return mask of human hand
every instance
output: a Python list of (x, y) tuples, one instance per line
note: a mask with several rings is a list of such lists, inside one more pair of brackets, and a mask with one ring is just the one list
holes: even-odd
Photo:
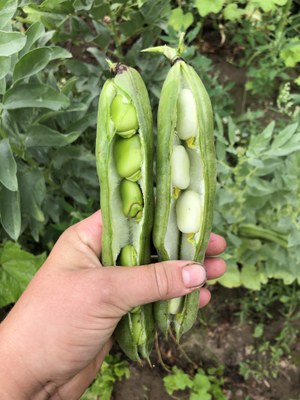
[[(55, 245), (49, 256), (9, 314), (0, 326), (0, 377), (3, 381), (0, 386), (0, 399), (78, 399), (94, 378), (113, 342), (112, 335), (119, 320), (132, 308), (143, 304), (185, 295), (203, 284), (206, 279), (215, 279), (225, 272), (225, 262), (218, 258), (207, 258), (204, 263), (205, 269), (188, 261), (172, 261), (137, 267), (102, 267), (100, 262), (102, 227), (101, 211), (99, 211), (88, 218), (72, 226), (63, 233)], [(206, 256), (214, 256), (224, 251), (226, 244), (222, 237), (211, 234)], [(203, 306), (209, 302), (211, 293), (205, 288), (201, 288), (198, 305)]]

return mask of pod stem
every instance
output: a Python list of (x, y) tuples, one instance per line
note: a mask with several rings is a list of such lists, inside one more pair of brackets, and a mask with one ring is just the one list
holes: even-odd
[(177, 48), (173, 48), (166, 45), (162, 46), (160, 46), (152, 47), (141, 50), (141, 52), (147, 52), (158, 53), (162, 54), (168, 59), (169, 59), (172, 65), (179, 59), (181, 59), (181, 55), (185, 49), (184, 44), (184, 39), (185, 33), (181, 32), (179, 39), (178, 46)]

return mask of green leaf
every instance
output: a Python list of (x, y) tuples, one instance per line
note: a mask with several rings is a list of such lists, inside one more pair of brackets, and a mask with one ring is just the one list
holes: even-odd
[(197, 392), (201, 390), (204, 391), (208, 392), (210, 390), (211, 386), (211, 384), (209, 378), (205, 375), (204, 371), (201, 371), (201, 370), (195, 375), (194, 379), (193, 388), (192, 387), (193, 392)]
[(172, 374), (167, 376), (163, 378), (164, 385), (166, 390), (168, 394), (172, 395), (174, 391), (179, 390), (183, 390), (187, 388), (191, 388), (193, 386), (193, 382), (188, 375), (178, 368), (177, 367), (173, 367), (172, 372)]
[(179, 7), (172, 10), (168, 23), (175, 31), (179, 32), (186, 31), (192, 24), (194, 19), (192, 14), (189, 12), (185, 14), (183, 13), (182, 9)]
[(24, 84), (15, 86), (7, 91), (4, 97), (4, 108), (9, 110), (10, 109), (15, 109), (28, 107), (47, 108), (54, 110), (59, 110), (65, 108), (69, 105), (70, 101), (66, 96), (49, 86), (40, 84)]
[(87, 203), (87, 198), (82, 188), (83, 187), (80, 187), (78, 183), (71, 179), (67, 179), (63, 184), (62, 187), (66, 194), (73, 198), (75, 201), (81, 204), (86, 205)]
[(287, 68), (288, 67), (295, 67), (298, 62), (300, 62), (300, 37), (295, 37), (297, 38), (292, 38), (289, 43), (284, 46), (280, 53), (280, 57), (284, 62)]
[(225, 20), (235, 21), (240, 19), (245, 13), (245, 10), (238, 7), (239, 6), (235, 3), (230, 3), (224, 8), (223, 13)]
[(248, 265), (244, 264), (242, 269), (241, 272), (241, 282), (247, 289), (256, 290), (260, 290), (261, 287), (260, 276), (257, 270), (254, 265)]
[(9, 56), (18, 52), (25, 46), (26, 40), (26, 36), (23, 34), (16, 32), (12, 32), (0, 31), (0, 56), (4, 56), (5, 57)]
[(27, 39), (26, 43), (24, 47), (20, 52), (20, 56), (22, 56), (28, 52), (31, 48), (34, 43), (45, 33), (45, 29), (43, 24), (40, 22), (36, 22), (29, 26), (29, 27), (25, 33)]
[(72, 132), (65, 134), (60, 133), (46, 126), (37, 124), (38, 125), (33, 125), (28, 129), (27, 134), (28, 135), (25, 140), (26, 147), (62, 147), (67, 145), (73, 142), (80, 136), (80, 132), (76, 131), (77, 132)]
[(0, 0), (0, 29), (4, 28), (10, 21), (11, 19), (14, 15), (17, 9), (18, 4), (18, 0)]
[(11, 191), (7, 189), (3, 186), (0, 191), (0, 210), (1, 222), (3, 227), (7, 233), (13, 240), (17, 240), (20, 234), (21, 230), (21, 221), (20, 202), (19, 191)]
[(20, 174), (19, 180), (21, 203), (22, 215), (32, 217), (36, 221), (40, 222), (44, 222), (45, 218), (41, 207), (44, 201), (46, 194), (46, 190), (45, 181), (43, 175), (37, 170), (33, 171), (28, 171), (24, 174)]
[(216, 281), (225, 287), (229, 288), (233, 288), (240, 287), (241, 285), (241, 275), (237, 265), (235, 263), (231, 262), (227, 262), (227, 266), (226, 273), (220, 278)]
[(263, 11), (267, 12), (274, 11), (277, 9), (277, 6), (282, 6), (286, 4), (288, 0), (250, 0), (248, 4), (252, 4), (256, 7), (260, 7)]
[(5, 77), (10, 70), (11, 66), (11, 58), (9, 57), (2, 57), (1, 55), (0, 60), (0, 80)]
[(46, 258), (46, 254), (43, 254), (36, 256), (26, 251), (22, 250), (18, 244), (7, 241), (0, 250), (0, 307), (3, 307), (11, 303), (15, 303), (18, 299), (34, 275)]
[(52, 58), (52, 53), (51, 49), (46, 47), (41, 48), (33, 49), (26, 54), (16, 63), (13, 74), (13, 81), (15, 82), (19, 80), (24, 79), (36, 74), (45, 68), (46, 66)]
[(275, 136), (275, 138), (272, 143), (271, 149), (275, 149), (282, 148), (292, 137), (296, 131), (298, 127), (298, 123), (296, 123), (294, 124), (288, 125), (288, 126)]
[(258, 324), (255, 328), (253, 335), (254, 338), (258, 338), (262, 337), (262, 336), (264, 332), (264, 326), (261, 322), (260, 324)]
[(0, 181), (8, 190), (13, 191), (18, 190), (17, 171), (17, 166), (11, 149), (10, 144), (8, 139), (2, 139), (0, 142)]
[(196, 0), (195, 3), (195, 5), (198, 10), (199, 14), (203, 17), (204, 17), (210, 13), (219, 13), (221, 10), (225, 1), (226, 0), (213, 0), (215, 1), (209, 0)]
[(51, 60), (59, 59), (72, 58), (72, 54), (67, 50), (61, 47), (57, 46), (49, 47), (50, 51), (51, 49)]

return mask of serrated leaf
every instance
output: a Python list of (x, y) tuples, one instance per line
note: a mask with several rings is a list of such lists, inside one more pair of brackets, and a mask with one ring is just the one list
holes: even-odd
[(20, 245), (8, 241), (4, 243), (3, 247), (0, 250), (0, 307), (3, 307), (11, 303), (15, 303), (23, 292), (35, 273), (39, 268), (46, 258), (45, 254), (35, 256), (28, 252), (21, 249)]
[(46, 47), (41, 48), (33, 49), (26, 54), (16, 63), (13, 74), (13, 78), (14, 82), (19, 80), (24, 79), (36, 74), (45, 68), (49, 62), (52, 58), (52, 53), (51, 49)]
[(14, 158), (13, 153), (11, 149), (10, 144), (8, 139), (2, 139), (0, 142), (0, 181), (7, 189), (11, 191), (15, 191), (18, 189), (17, 172), (17, 165)]
[(0, 29), (4, 28), (14, 15), (17, 9), (18, 4), (18, 0), (0, 0)]
[(0, 31), (0, 56), (2, 56), (6, 57), (16, 53), (20, 51), (25, 45), (26, 41), (26, 37), (25, 35), (18, 32), (12, 32)]
[(20, 202), (19, 191), (11, 191), (2, 186), (0, 193), (0, 212), (1, 222), (3, 227), (7, 233), (13, 240), (17, 240), (20, 234), (21, 230), (21, 221)]
[(26, 147), (62, 147), (67, 145), (73, 142), (81, 135), (79, 131), (63, 134), (50, 128), (46, 126), (37, 124), (38, 125), (33, 125), (28, 129), (27, 134), (25, 141)]
[(54, 110), (59, 110), (68, 106), (70, 102), (69, 98), (49, 86), (40, 84), (24, 84), (15, 86), (7, 91), (4, 97), (4, 109), (14, 109), (30, 107), (43, 108), (48, 108)]

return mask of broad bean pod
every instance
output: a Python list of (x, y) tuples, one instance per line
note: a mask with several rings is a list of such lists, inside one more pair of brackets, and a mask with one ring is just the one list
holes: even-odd
[[(103, 266), (128, 266), (148, 264), (150, 260), (150, 251), (151, 233), (153, 222), (153, 160), (152, 115), (147, 90), (139, 73), (133, 68), (120, 64), (110, 64), (113, 78), (107, 80), (103, 87), (100, 95), (98, 113), (96, 147), (96, 160), (100, 186), (100, 203), (102, 212), (103, 224), (102, 260)], [(126, 355), (133, 360), (148, 359), (153, 346), (154, 336), (154, 326), (152, 304), (141, 307), (137, 307), (122, 318), (115, 332), (117, 341)]]
[[(160, 96), (157, 121), (158, 125), (156, 159), (156, 200), (153, 239), (160, 260), (169, 260), (175, 259), (193, 260), (203, 264), (206, 249), (212, 225), (213, 213), (213, 206), (216, 182), (216, 166), (214, 144), (213, 121), (213, 114), (210, 99), (200, 78), (193, 68), (180, 57), (177, 51), (166, 46), (147, 49), (145, 51), (164, 53), (170, 60), (172, 65), (164, 82)], [(197, 316), (199, 296), (198, 290), (184, 297), (156, 303), (154, 307), (155, 315), (155, 320), (161, 331), (166, 335), (170, 328), (174, 330), (177, 340), (192, 327)]]

